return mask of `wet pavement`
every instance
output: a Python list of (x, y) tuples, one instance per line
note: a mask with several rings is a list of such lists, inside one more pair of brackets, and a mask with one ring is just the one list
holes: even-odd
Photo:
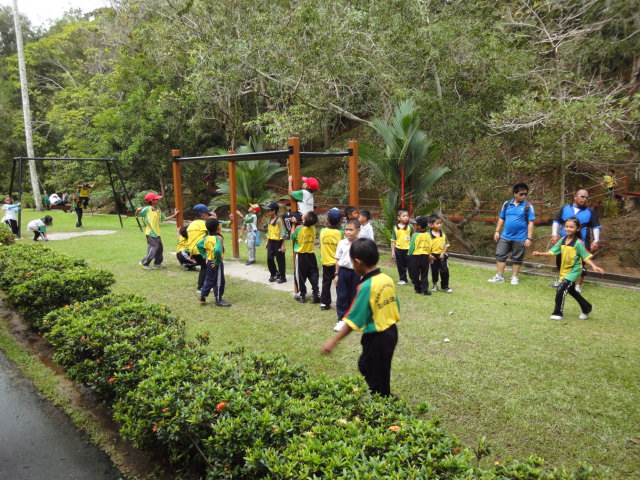
[(97, 447), (89, 443), (84, 435), (79, 432), (64, 413), (41, 396), (32, 384), (6, 356), (0, 349), (0, 480), (114, 480), (122, 478), (106, 454)]

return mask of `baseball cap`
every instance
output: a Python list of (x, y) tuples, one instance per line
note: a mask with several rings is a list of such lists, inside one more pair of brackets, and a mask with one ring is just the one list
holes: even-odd
[(342, 218), (342, 214), (340, 210), (336, 208), (331, 208), (327, 213), (327, 217), (328, 217), (330, 221), (334, 222), (339, 220)]
[(201, 215), (206, 213), (207, 214), (211, 214), (211, 213), (208, 208), (208, 207), (203, 204), (196, 204), (192, 209), (196, 214)]
[(319, 188), (319, 183), (317, 179), (313, 177), (302, 177), (302, 182), (306, 183), (309, 189), (313, 191), (317, 191)]
[(261, 207), (257, 204), (251, 204), (250, 202), (249, 206), (254, 209), (255, 212), (258, 213), (261, 211)]
[(149, 192), (151, 193), (146, 194), (144, 198), (145, 202), (150, 202), (153, 200), (158, 200), (164, 198), (160, 195), (155, 194), (157, 193)]
[(264, 209), (265, 208), (267, 210), (274, 210), (272, 211), (278, 212), (279, 210), (279, 206), (277, 202), (270, 202), (269, 204), (265, 205)]

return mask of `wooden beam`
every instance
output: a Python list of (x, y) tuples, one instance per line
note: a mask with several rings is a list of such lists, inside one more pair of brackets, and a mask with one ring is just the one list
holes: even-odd
[(358, 141), (349, 141), (348, 146), (351, 154), (349, 156), (349, 204), (356, 207), (359, 207), (359, 188), (358, 165), (359, 160)]
[(182, 155), (180, 150), (172, 150), (171, 153), (173, 160), (172, 164), (174, 189), (174, 203), (175, 207), (179, 212), (176, 218), (176, 223), (178, 228), (182, 227), (184, 223), (183, 195), (182, 191), (181, 164), (175, 160)]
[[(237, 208), (237, 190), (236, 169), (236, 165), (234, 161), (228, 162), (229, 174), (229, 183), (230, 187), (229, 191), (230, 197), (230, 213), (233, 215), (231, 223), (232, 235), (232, 241), (233, 245), (232, 249), (234, 258), (239, 259), (239, 250), (238, 221), (236, 214)], [(234, 151), (229, 151), (228, 154), (234, 154)]]
[[(298, 137), (290, 137), (287, 145), (290, 147), (289, 162), (289, 173), (292, 177), (292, 187), (294, 191), (300, 190), (301, 186), (300, 152), (300, 141)], [(298, 212), (297, 204), (298, 203), (291, 199), (291, 206), (290, 210), (293, 212)]]

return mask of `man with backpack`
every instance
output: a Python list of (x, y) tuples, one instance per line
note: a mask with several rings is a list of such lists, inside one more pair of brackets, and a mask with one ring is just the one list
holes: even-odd
[(496, 254), (497, 274), (487, 281), (494, 283), (504, 282), (504, 275), (507, 259), (511, 254), (512, 268), (511, 285), (519, 285), (518, 273), (524, 258), (525, 250), (531, 246), (533, 239), (533, 234), (535, 215), (533, 207), (527, 199), (529, 190), (528, 186), (523, 183), (517, 183), (513, 188), (513, 198), (504, 202), (499, 217), (494, 235), (494, 240), (497, 244)]

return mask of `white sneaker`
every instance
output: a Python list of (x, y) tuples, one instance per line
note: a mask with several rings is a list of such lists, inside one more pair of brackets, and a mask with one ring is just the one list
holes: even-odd
[(453, 290), (451, 288), (448, 288), (440, 290), (445, 293), (453, 293)]
[(512, 276), (510, 282), (511, 285), (518, 285), (519, 283), (519, 277), (515, 276)]
[(582, 285), (575, 285), (575, 291), (578, 293), (582, 293)]
[(496, 274), (493, 278), (489, 279), (488, 282), (495, 283), (505, 282), (504, 281), (504, 277), (498, 274)]
[(584, 313), (582, 313), (579, 315), (579, 319), (581, 320), (585, 320), (588, 319), (588, 314)]
[(551, 314), (550, 319), (555, 320), (562, 320), (563, 317), (559, 315), (552, 315)]
[(337, 332), (341, 330), (345, 324), (345, 322), (341, 320), (337, 322), (333, 328), (333, 330)]
[(549, 284), (549, 287), (554, 288), (556, 288), (560, 286), (561, 285), (561, 281), (558, 279), (551, 284)]
[(402, 280), (398, 282), (397, 281), (397, 285), (402, 286), (407, 285), (407, 282)]
[(438, 290), (438, 286), (436, 285), (434, 285), (432, 289), (432, 291), (437, 292)]

